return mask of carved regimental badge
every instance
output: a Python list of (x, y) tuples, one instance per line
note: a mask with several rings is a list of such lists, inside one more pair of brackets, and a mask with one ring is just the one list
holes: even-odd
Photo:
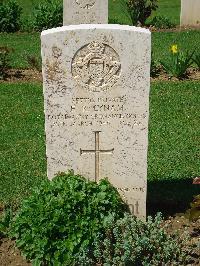
[(75, 55), (72, 61), (72, 74), (78, 84), (90, 91), (98, 92), (105, 91), (109, 89), (116, 83), (119, 78), (121, 71), (121, 65), (119, 57), (115, 50), (106, 44), (103, 44), (95, 41), (81, 48)]
[(97, 0), (75, 0), (75, 1), (80, 7), (85, 9), (89, 9), (93, 7), (96, 1)]

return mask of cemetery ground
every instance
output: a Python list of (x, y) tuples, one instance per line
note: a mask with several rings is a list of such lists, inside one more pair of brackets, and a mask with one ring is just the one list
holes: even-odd
[[(193, 251), (191, 265), (199, 265), (199, 251), (196, 245), (200, 238), (200, 221), (191, 222), (184, 216), (194, 196), (200, 193), (199, 185), (192, 185), (193, 178), (200, 175), (200, 122), (200, 114), (199, 110), (200, 102), (199, 92), (200, 88), (200, 78), (199, 71), (192, 66), (190, 75), (181, 80), (175, 79), (170, 80), (163, 72), (151, 81), (150, 108), (148, 166), (148, 182), (147, 211), (149, 215), (153, 215), (160, 210), (165, 217), (165, 223), (171, 225), (170, 230), (188, 231), (191, 238), (191, 243), (195, 243)], [(4, 206), (9, 203), (16, 211), (22, 199), (28, 195), (32, 187), (39, 186), (41, 182), (46, 176), (45, 137), (44, 132), (44, 115), (40, 55), (40, 33), (16, 33), (14, 34), (0, 34), (0, 46), (7, 46), (14, 49), (10, 54), (11, 69), (6, 79), (0, 82), (0, 116), (1, 124), (0, 147), (0, 212), (4, 212)], [(153, 56), (155, 60), (167, 61), (169, 57), (169, 47), (173, 44), (178, 44), (181, 50), (186, 51), (198, 50), (200, 45), (200, 31), (185, 30), (181, 31), (177, 30), (171, 32), (152, 32), (152, 44)], [(0, 235), (0, 266), (17, 265), (23, 266), (30, 265), (21, 256), (19, 250), (15, 249), (14, 242)], [(174, 22), (178, 25), (180, 7), (177, 0), (169, 5), (169, 1), (165, 0), (161, 4), (157, 12), (162, 15), (168, 12)], [(119, 10), (119, 6), (110, 4), (111, 18), (125, 23), (127, 19)], [(30, 1), (22, 1), (26, 10), (30, 10)], [(32, 60), (28, 60), (27, 56), (31, 56)]]
[[(152, 215), (160, 210), (166, 217), (166, 223), (171, 223), (173, 229), (190, 230), (192, 242), (199, 238), (199, 222), (191, 223), (182, 214), (188, 209), (194, 195), (199, 194), (199, 187), (192, 184), (192, 179), (200, 174), (199, 146), (200, 118), (199, 108), (200, 102), (199, 94), (200, 86), (199, 76), (197, 75), (195, 80), (156, 80), (152, 80), (150, 100), (150, 123), (148, 165), (148, 191), (147, 212)], [(32, 187), (40, 184), (41, 180), (46, 177), (45, 141), (44, 132), (43, 96), (42, 92), (41, 73), (27, 62), (26, 55), (30, 54), (39, 59), (40, 47), (39, 33), (30, 34), (20, 33), (18, 34), (1, 34), (1, 43), (13, 47), (14, 51), (11, 55), (11, 65), (15, 77), (10, 77), (0, 83), (1, 91), (0, 97), (1, 105), (1, 177), (0, 184), (1, 188), (0, 199), (3, 208), (4, 203), (9, 202), (17, 208), (19, 203), (29, 192)], [(167, 60), (170, 44), (177, 42), (182, 49), (188, 49), (188, 43), (194, 48), (199, 46), (200, 31), (184, 31), (179, 33), (169, 32), (153, 32), (153, 49), (155, 57)], [(3, 255), (1, 265), (13, 265), (19, 260), (19, 265), (28, 265), (21, 259), (19, 251), (13, 251), (13, 242), (3, 239), (0, 251)], [(194, 252), (194, 261), (198, 262), (197, 248)], [(24, 78), (23, 72), (28, 73)]]
[[(158, 9), (154, 13), (153, 15), (157, 15), (166, 16), (174, 23), (177, 25), (179, 24), (180, 6), (180, 1), (178, 0), (160, 0)], [(130, 21), (128, 17), (127, 19), (127, 14), (123, 11), (122, 13), (122, 1), (120, 0), (109, 0), (109, 17), (110, 21), (114, 21), (114, 20), (121, 24), (130, 24)], [(17, 1), (23, 8), (23, 12), (25, 20), (28, 16), (30, 16), (34, 5), (39, 3), (41, 1), (39, 0), (28, 0), (24, 1), (22, 0), (17, 0)]]
[[(40, 60), (40, 40), (39, 33), (17, 33), (15, 34), (1, 34), (1, 46), (5, 45), (14, 49), (10, 56), (10, 62), (12, 70), (6, 80), (1, 82), (1, 116), (3, 134), (1, 144), (4, 151), (1, 161), (5, 178), (1, 180), (3, 189), (0, 198), (5, 200), (13, 199), (16, 195), (20, 198), (24, 191), (34, 183), (37, 183), (40, 178), (45, 176), (45, 165), (44, 126), (42, 88), (41, 72), (34, 68), (36, 64), (40, 70), (41, 65)], [(150, 182), (154, 182), (165, 180), (159, 187), (158, 192), (149, 198), (154, 202), (154, 197), (159, 197), (159, 191), (162, 198), (167, 190), (167, 198), (171, 198), (175, 205), (177, 204), (177, 199), (174, 195), (174, 189), (179, 187), (178, 192), (183, 198), (178, 201), (183, 210), (187, 206), (192, 194), (197, 191), (197, 187), (191, 185), (191, 193), (185, 193), (188, 188), (188, 178), (192, 178), (199, 175), (200, 162), (198, 161), (199, 155), (199, 91), (200, 87), (199, 76), (199, 71), (195, 71), (196, 75), (189, 80), (188, 77), (181, 81), (175, 80), (171, 81), (164, 78), (152, 80), (151, 90), (150, 121), (150, 135), (148, 173), (148, 178)], [(178, 32), (152, 32), (152, 49), (155, 60), (160, 60), (167, 61), (169, 57), (169, 48), (171, 44), (176, 43), (184, 51), (190, 49), (198, 50), (200, 37), (200, 31), (182, 31)], [(26, 59), (28, 55), (34, 58), (33, 65)], [(166, 201), (161, 199), (156, 202), (161, 204)], [(178, 182), (176, 187), (173, 182)], [(151, 191), (151, 184), (148, 189)], [(33, 181), (32, 173), (35, 177)], [(165, 186), (170, 188), (165, 190)]]

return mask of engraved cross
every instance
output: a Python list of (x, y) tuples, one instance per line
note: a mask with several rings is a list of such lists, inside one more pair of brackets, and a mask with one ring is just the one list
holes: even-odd
[(94, 131), (95, 135), (95, 149), (93, 150), (86, 150), (80, 149), (80, 155), (87, 153), (94, 153), (95, 155), (95, 181), (99, 180), (99, 176), (100, 160), (100, 153), (107, 154), (112, 154), (114, 150), (114, 147), (113, 149), (105, 150), (100, 149), (100, 136), (99, 136), (101, 131)]

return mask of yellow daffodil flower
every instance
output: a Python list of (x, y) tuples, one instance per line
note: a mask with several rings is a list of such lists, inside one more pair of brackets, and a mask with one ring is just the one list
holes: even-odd
[(173, 54), (177, 54), (178, 52), (178, 45), (177, 44), (173, 44), (170, 49), (170, 50)]

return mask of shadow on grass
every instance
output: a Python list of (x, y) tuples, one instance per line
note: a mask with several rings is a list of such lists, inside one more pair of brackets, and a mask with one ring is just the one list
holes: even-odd
[(147, 211), (148, 215), (153, 215), (158, 212), (162, 212), (164, 216), (174, 215), (178, 213), (183, 213), (189, 208), (194, 196), (200, 193), (200, 185), (196, 185), (192, 184), (193, 179), (184, 179), (182, 180), (172, 180), (152, 181), (148, 181), (147, 205)]

